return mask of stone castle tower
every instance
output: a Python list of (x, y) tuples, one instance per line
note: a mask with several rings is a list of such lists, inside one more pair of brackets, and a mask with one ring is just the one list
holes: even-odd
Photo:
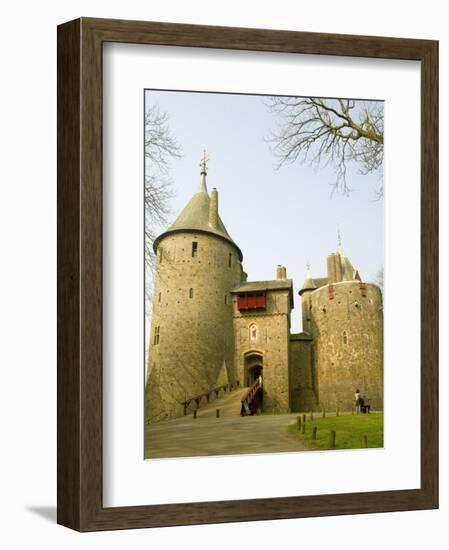
[(339, 407), (343, 410), (349, 410), (353, 404), (353, 393), (357, 388), (370, 399), (371, 406), (378, 410), (383, 410), (383, 318), (382, 295), (378, 285), (362, 282), (359, 274), (344, 253), (339, 239), (338, 251), (329, 255), (327, 259), (328, 278), (313, 279), (309, 273), (299, 293), (302, 301), (303, 329), (311, 336), (311, 360), (313, 383), (316, 398), (320, 406), (329, 410)]
[(188, 398), (200, 394), (217, 385), (231, 383), (236, 380), (231, 296), (229, 292), (243, 281), (242, 252), (229, 235), (219, 215), (217, 190), (213, 188), (209, 197), (206, 184), (206, 161), (202, 160), (199, 189), (172, 225), (155, 240), (154, 247), (156, 258), (156, 268), (151, 321), (150, 348), (146, 394), (146, 419), (152, 421), (179, 416), (183, 413), (182, 402)]
[(209, 196), (206, 185), (206, 163), (202, 160), (200, 177), (200, 187), (175, 222), (155, 240), (156, 266), (147, 375), (145, 413), (147, 423), (178, 417), (185, 413), (183, 403), (218, 386), (237, 383), (246, 388), (262, 381), (259, 405), (266, 412), (310, 411), (318, 408), (350, 410), (356, 388), (369, 398), (373, 409), (381, 410), (383, 406), (383, 326), (382, 293), (376, 285), (364, 282), (343, 251), (339, 237), (338, 250), (327, 257), (327, 277), (313, 278), (309, 272), (300, 291), (302, 309), (303, 331), (297, 334), (291, 333), (291, 311), (293, 307), (293, 284), (284, 266), (277, 266), (275, 279), (262, 281), (248, 281), (242, 266), (242, 252), (229, 235), (219, 215), (217, 190), (213, 188)]

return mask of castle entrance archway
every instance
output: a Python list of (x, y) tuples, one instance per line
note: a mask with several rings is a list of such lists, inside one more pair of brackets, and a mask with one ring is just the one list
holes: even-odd
[(262, 380), (263, 374), (263, 366), (261, 365), (253, 365), (248, 368), (248, 386), (252, 386), (257, 379), (258, 379)]
[[(255, 351), (249, 351), (244, 356), (244, 384), (249, 388), (248, 392), (248, 403), (250, 414), (254, 414), (259, 410), (263, 410), (263, 353)], [(255, 382), (259, 382), (259, 386), (255, 386)]]
[(244, 386), (250, 387), (259, 377), (263, 377), (263, 354), (258, 351), (250, 351), (244, 354)]

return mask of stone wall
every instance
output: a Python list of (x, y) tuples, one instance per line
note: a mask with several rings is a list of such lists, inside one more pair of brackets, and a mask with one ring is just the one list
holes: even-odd
[[(266, 310), (238, 311), (237, 294), (230, 294), (245, 278), (237, 249), (228, 241), (207, 233), (183, 231), (166, 235), (158, 244), (157, 263), (153, 301), (146, 393), (146, 421), (153, 421), (180, 416), (183, 412), (182, 402), (217, 385), (239, 380), (242, 385), (248, 385), (251, 367), (263, 367), (263, 408), (265, 412), (309, 411), (318, 408), (349, 410), (353, 406), (354, 393), (357, 388), (370, 399), (373, 409), (383, 409), (383, 317), (381, 292), (376, 285), (353, 281), (341, 281), (312, 290), (302, 291), (303, 334), (290, 335), (290, 291), (284, 288), (266, 290)], [(251, 325), (256, 327), (256, 335), (251, 336)], [(192, 255), (192, 242), (196, 243), (196, 252)]]
[(312, 362), (316, 376), (316, 382), (319, 404), (329, 410), (338, 407), (347, 410), (354, 406), (354, 394), (356, 389), (369, 398), (374, 409), (383, 409), (383, 322), (382, 299), (380, 290), (376, 285), (354, 281), (348, 281), (325, 286), (309, 294), (310, 302), (310, 324), (313, 341), (312, 350)]
[(292, 412), (307, 411), (312, 411), (316, 409), (317, 403), (312, 370), (311, 353), (311, 337), (303, 333), (299, 334), (290, 334), (290, 402)]
[[(157, 265), (153, 297), (146, 395), (146, 420), (150, 422), (183, 415), (182, 402), (187, 398), (197, 395), (226, 380), (232, 383), (236, 378), (234, 363), (234, 345), (232, 315), (232, 301), (229, 291), (241, 282), (242, 270), (237, 251), (231, 243), (209, 234), (184, 232), (168, 235), (159, 242), (157, 253)], [(192, 257), (192, 242), (197, 242), (197, 253)]]
[(304, 291), (301, 296), (302, 318), (302, 323), (303, 331), (311, 335), (311, 300), (310, 296), (312, 291)]
[[(289, 412), (290, 408), (289, 389), (289, 340), (290, 318), (290, 296), (287, 290), (267, 291), (266, 300), (266, 310), (254, 311), (249, 312), (245, 311), (240, 312), (237, 305), (237, 296), (233, 297), (234, 326), (235, 340), (235, 361), (237, 372), (237, 377), (243, 384), (247, 383), (248, 367), (259, 362), (257, 358), (258, 354), (262, 356), (263, 368), (263, 411), (268, 412)], [(257, 337), (252, 340), (250, 334), (250, 328), (254, 323), (257, 328)]]

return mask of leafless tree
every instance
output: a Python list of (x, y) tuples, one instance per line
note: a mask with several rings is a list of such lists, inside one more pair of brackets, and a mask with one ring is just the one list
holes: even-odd
[(278, 128), (268, 138), (278, 159), (278, 168), (285, 164), (300, 161), (316, 167), (330, 165), (335, 169), (336, 175), (334, 190), (347, 195), (351, 190), (347, 181), (347, 166), (349, 162), (356, 162), (362, 175), (378, 171), (380, 183), (376, 191), (379, 198), (383, 195), (382, 175), (384, 131), (383, 103), (376, 101), (359, 101), (347, 99), (325, 99), (313, 97), (291, 97), (271, 96), (266, 102), (269, 109), (278, 119)]
[(153, 250), (154, 240), (162, 228), (167, 225), (170, 212), (169, 202), (172, 195), (172, 182), (170, 176), (170, 170), (171, 160), (182, 157), (182, 149), (169, 129), (169, 117), (167, 113), (162, 111), (157, 104), (151, 104), (146, 106), (145, 119), (145, 198), (145, 301), (146, 319), (149, 320), (153, 290), (153, 273), (155, 266), (155, 256)]
[(167, 224), (170, 211), (169, 202), (172, 195), (172, 188), (170, 176), (170, 160), (182, 157), (182, 150), (169, 128), (169, 117), (167, 113), (161, 111), (158, 105), (152, 104), (147, 107), (145, 115), (145, 259), (147, 267), (152, 268), (154, 264), (153, 244), (160, 228)]

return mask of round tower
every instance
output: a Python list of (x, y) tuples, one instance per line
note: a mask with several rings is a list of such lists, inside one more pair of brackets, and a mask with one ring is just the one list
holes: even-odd
[(232, 310), (230, 290), (242, 282), (242, 252), (229, 235), (219, 215), (218, 206), (218, 193), (214, 188), (209, 196), (206, 185), (206, 163), (204, 159), (201, 165), (200, 188), (171, 226), (155, 240), (156, 265), (152, 313), (146, 394), (146, 420), (150, 422), (180, 416), (184, 413), (183, 402), (216, 386), (235, 381)]
[[(317, 384), (319, 405), (329, 410), (339, 408), (349, 411), (354, 405), (354, 394), (357, 389), (368, 398), (373, 409), (383, 410), (383, 318), (382, 293), (377, 285), (361, 282), (360, 275), (340, 249), (336, 254), (332, 255), (334, 263), (328, 261), (328, 278), (323, 285), (319, 284), (317, 289), (310, 293), (310, 332), (313, 339), (313, 361)], [(332, 280), (335, 272), (341, 274), (338, 281)]]

